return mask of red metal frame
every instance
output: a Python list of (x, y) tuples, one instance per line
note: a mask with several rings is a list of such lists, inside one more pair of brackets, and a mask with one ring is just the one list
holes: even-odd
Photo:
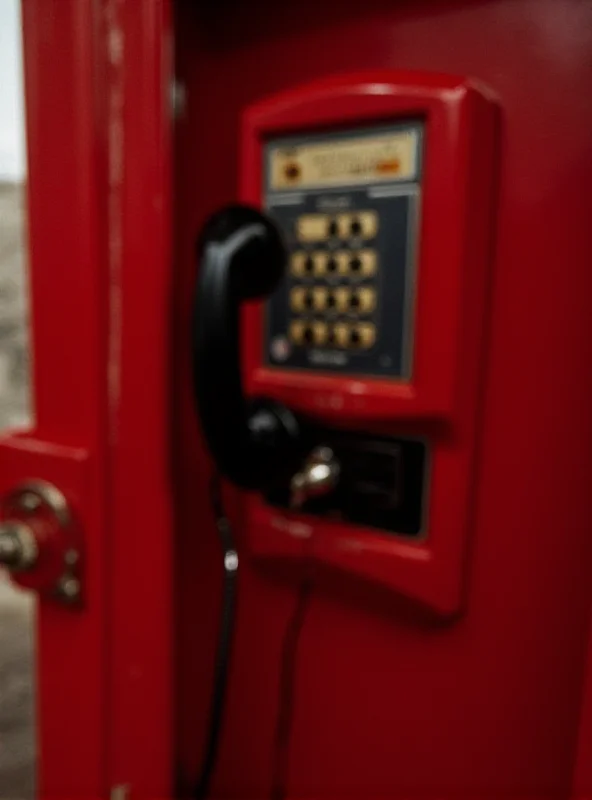
[[(107, 523), (104, 366), (106, 306), (102, 269), (102, 221), (99, 192), (101, 152), (95, 125), (94, 58), (98, 49), (90, 3), (46, 3), (29, 0), (23, 4), (28, 152), (28, 196), (33, 334), (33, 373), (36, 421), (33, 431), (24, 438), (7, 439), (2, 446), (0, 487), (4, 492), (23, 479), (42, 478), (57, 484), (75, 507), (85, 531), (86, 566), (84, 573), (85, 610), (81, 612), (68, 611), (46, 600), (40, 602), (38, 617), (38, 695), (39, 794), (96, 796), (105, 787), (106, 669), (105, 547), (102, 540)], [(64, 751), (72, 754), (68, 768), (64, 762)]]
[[(167, 331), (170, 251), (169, 140), (168, 94), (170, 77), (169, 2), (154, 0), (139, 5), (110, 0), (97, 4), (84, 0), (23, 0), (23, 17), (29, 175), (28, 197), (36, 423), (29, 433), (4, 437), (0, 442), (0, 491), (5, 492), (26, 479), (41, 478), (58, 485), (73, 506), (84, 533), (83, 608), (70, 610), (47, 598), (40, 601), (38, 615), (38, 792), (41, 797), (105, 797), (117, 786), (131, 786), (143, 796), (168, 797), (172, 792), (172, 692), (171, 529), (168, 482), (168, 351)], [(151, 429), (150, 447), (146, 449), (145, 430)]]

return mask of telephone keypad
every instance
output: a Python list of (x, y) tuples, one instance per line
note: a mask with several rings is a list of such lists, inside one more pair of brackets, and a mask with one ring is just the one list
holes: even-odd
[[(363, 210), (356, 214), (344, 213), (332, 217), (321, 214), (304, 214), (296, 220), (296, 227), (301, 241), (291, 256), (290, 308), (294, 318), (290, 333), (291, 342), (297, 346), (311, 346), (330, 345), (340, 348), (370, 349), (374, 344), (376, 321), (374, 317), (378, 309), (376, 286), (372, 280), (376, 274), (378, 260), (376, 251), (370, 247), (348, 247), (362, 237), (375, 235), (378, 229), (377, 212)], [(334, 249), (329, 242), (323, 247), (320, 240), (326, 237), (339, 237), (338, 249)], [(359, 319), (365, 322), (361, 326), (353, 324)]]
[[(421, 145), (424, 127), (421, 121), (409, 121), (363, 131), (324, 132), (281, 139), (266, 143), (266, 163), (263, 179), (266, 190), (266, 207), (281, 230), (290, 255), (287, 276), (266, 305), (265, 360), (271, 367), (407, 379), (411, 372), (413, 344), (415, 275), (421, 183)], [(412, 141), (408, 155), (408, 169), (404, 176), (383, 175), (379, 139), (386, 132), (396, 148)], [(284, 184), (276, 165), (284, 159), (291, 162), (300, 159), (302, 170), (299, 183)], [(355, 142), (343, 157), (336, 155), (340, 141)], [(320, 156), (315, 149), (320, 141), (329, 146)], [(330, 149), (335, 140), (337, 151)]]

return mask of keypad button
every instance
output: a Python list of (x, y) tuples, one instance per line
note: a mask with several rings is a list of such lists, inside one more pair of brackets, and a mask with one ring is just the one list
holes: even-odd
[(324, 287), (315, 287), (313, 290), (313, 306), (316, 311), (324, 311), (327, 305), (328, 290)]
[(376, 251), (368, 249), (364, 249), (357, 254), (357, 258), (360, 258), (361, 266), (357, 274), (361, 274), (364, 277), (371, 277), (376, 273), (377, 265), (377, 256)]
[(315, 321), (313, 324), (313, 339), (315, 344), (321, 346), (325, 344), (327, 340), (328, 336), (328, 328), (326, 323), (321, 321)]
[(291, 290), (290, 297), (290, 306), (293, 311), (300, 312), (305, 311), (308, 295), (308, 291), (301, 287), (296, 287)]
[(349, 342), (350, 326), (346, 323), (336, 323), (334, 327), (335, 338), (337, 346), (344, 348), (348, 346)]
[(324, 241), (328, 235), (328, 217), (324, 214), (305, 214), (298, 218), (296, 225), (296, 233), (299, 240), (305, 242)]
[(290, 271), (293, 276), (298, 277), (302, 277), (305, 273), (305, 266), (307, 255), (302, 251), (296, 251), (291, 254), (290, 261)]
[(297, 345), (302, 344), (303, 340), (304, 331), (305, 325), (303, 321), (299, 320), (295, 320), (291, 322), (289, 330), (289, 337), (292, 342)]
[(356, 290), (352, 295), (350, 301), (350, 308), (358, 313), (367, 314), (374, 311), (376, 304), (376, 295), (374, 290), (368, 287), (364, 287)]
[(350, 302), (350, 292), (349, 288), (344, 287), (340, 287), (334, 290), (334, 294), (336, 301), (336, 307), (338, 311), (342, 313), (346, 312), (349, 308)]
[(376, 328), (374, 324), (367, 322), (369, 323), (359, 323), (356, 328), (358, 339), (358, 348), (368, 349), (372, 347), (376, 340)]
[(359, 224), (359, 233), (354, 235), (359, 235), (365, 239), (370, 239), (375, 237), (378, 231), (378, 215), (376, 211), (361, 211), (358, 216), (357, 221)]

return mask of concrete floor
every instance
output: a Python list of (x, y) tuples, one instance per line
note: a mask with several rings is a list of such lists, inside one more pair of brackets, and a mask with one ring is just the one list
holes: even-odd
[[(34, 693), (33, 656), (33, 627), (35, 607), (34, 598), (15, 591), (8, 583), (6, 575), (0, 572), (0, 800), (26, 800), (34, 794), (35, 765), (33, 702)], [(30, 418), (29, 397), (29, 357), (27, 329), (26, 254), (24, 244), (23, 190), (19, 187), (0, 184), (0, 429), (25, 426)]]

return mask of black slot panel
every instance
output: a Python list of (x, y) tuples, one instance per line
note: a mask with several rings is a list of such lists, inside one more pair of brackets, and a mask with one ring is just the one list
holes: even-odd
[[(325, 497), (309, 501), (301, 511), (320, 517), (328, 517), (361, 526), (409, 537), (419, 537), (423, 532), (424, 495), (427, 489), (427, 448), (424, 442), (416, 440), (369, 437), (352, 433), (327, 433), (318, 441), (331, 447), (341, 465), (341, 475), (339, 485), (333, 493)], [(289, 487), (281, 487), (268, 494), (267, 499), (270, 504), (285, 508), (289, 507)]]

